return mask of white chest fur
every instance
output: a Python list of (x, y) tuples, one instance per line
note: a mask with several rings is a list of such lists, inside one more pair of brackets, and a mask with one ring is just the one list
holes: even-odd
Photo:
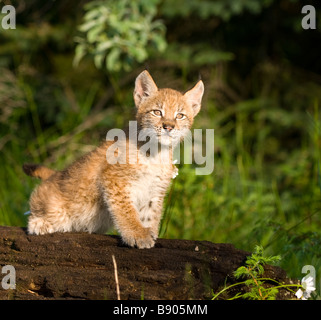
[(139, 213), (139, 216), (142, 221), (149, 221), (156, 215), (160, 217), (162, 209), (162, 203), (167, 190), (170, 184), (173, 173), (173, 164), (156, 164), (151, 162), (147, 162), (141, 166), (136, 178), (131, 184), (130, 189), (131, 198), (134, 206)]

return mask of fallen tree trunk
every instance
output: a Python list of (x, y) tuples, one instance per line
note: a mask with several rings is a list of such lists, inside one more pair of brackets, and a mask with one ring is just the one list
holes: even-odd
[[(0, 299), (117, 299), (115, 275), (115, 268), (112, 257), (114, 255), (117, 266), (118, 284), (121, 299), (208, 299), (212, 297), (212, 290), (217, 291), (232, 274), (237, 268), (243, 264), (249, 253), (235, 248), (229, 244), (216, 244), (205, 241), (172, 240), (158, 239), (155, 248), (140, 250), (123, 246), (119, 237), (113, 236), (79, 233), (57, 233), (40, 236), (28, 235), (24, 228), (1, 226), (0, 231), (0, 266), (11, 265), (15, 268), (16, 275), (16, 288), (7, 290), (0, 287)], [(266, 271), (269, 277), (281, 282), (288, 282), (285, 272), (281, 268), (267, 266)], [(279, 299), (286, 298), (285, 294), (280, 294)]]

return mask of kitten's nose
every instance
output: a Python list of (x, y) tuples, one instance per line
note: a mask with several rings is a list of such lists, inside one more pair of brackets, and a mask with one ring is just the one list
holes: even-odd
[(164, 129), (169, 132), (172, 130), (173, 130), (174, 127), (172, 125), (164, 123), (163, 126)]

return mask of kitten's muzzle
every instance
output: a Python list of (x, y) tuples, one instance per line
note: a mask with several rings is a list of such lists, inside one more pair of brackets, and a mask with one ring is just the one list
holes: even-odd
[(164, 128), (167, 132), (171, 132), (174, 128), (174, 126), (173, 125), (164, 123), (163, 126), (163, 130)]

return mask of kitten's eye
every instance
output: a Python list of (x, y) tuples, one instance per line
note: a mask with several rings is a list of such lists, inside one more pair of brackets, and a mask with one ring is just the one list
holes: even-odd
[(162, 116), (162, 112), (159, 110), (155, 110), (151, 111), (152, 114), (158, 117), (161, 117)]
[(176, 119), (181, 120), (185, 118), (185, 115), (181, 113), (179, 113), (176, 115)]

